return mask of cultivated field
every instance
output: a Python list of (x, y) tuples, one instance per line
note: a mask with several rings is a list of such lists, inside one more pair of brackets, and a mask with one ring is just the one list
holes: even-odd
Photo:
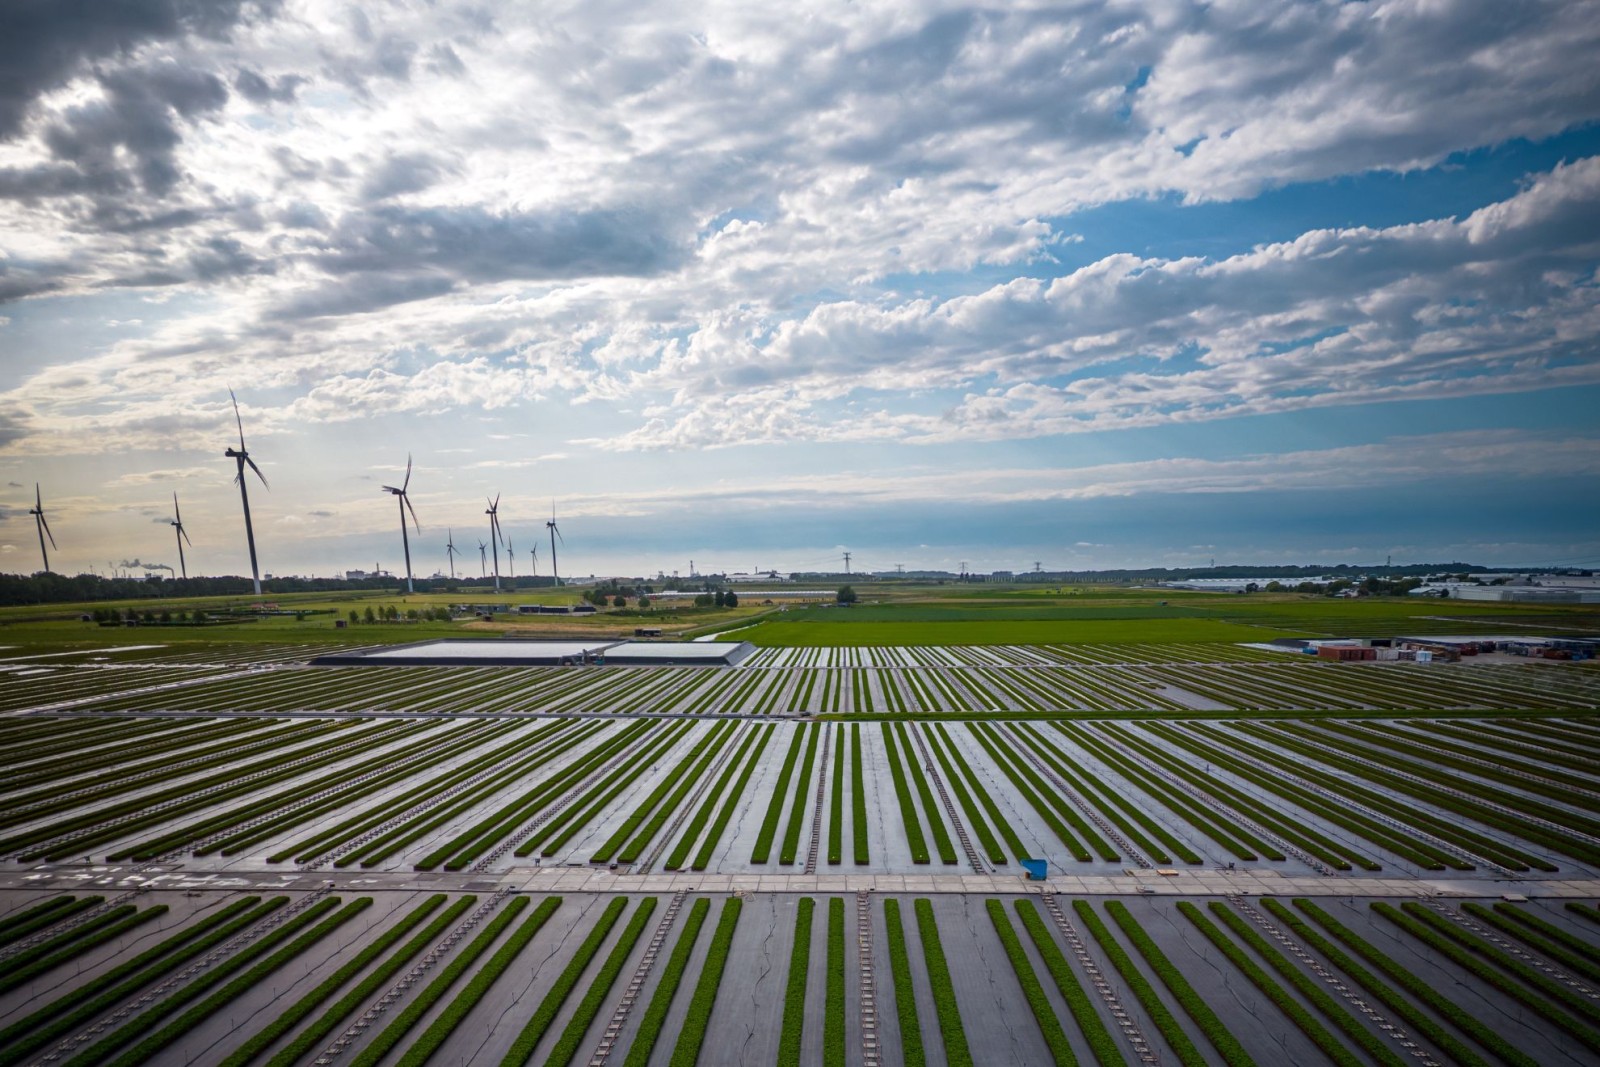
[[(1415, 605), (1226, 598), (1144, 605), (1119, 592), (791, 612), (735, 634), (764, 646), (738, 667), (307, 667), (326, 646), (267, 640), (164, 641), (159, 630), (0, 634), (0, 884), (0, 1063), (622, 1063), (633, 1064), (1600, 1063), (1600, 675), (1591, 664), (1504, 660), (1457, 664), (1329, 663), (1249, 645), (1283, 632), (1356, 632), (1415, 632), (1429, 622)], [(1434, 633), (1504, 632), (1525, 615), (1439, 613)], [(1584, 616), (1549, 612), (1543, 624), (1580, 631)], [(1019, 638), (1028, 627), (1068, 627), (1076, 637)], [(1025, 881), (1022, 860), (1044, 860), (1046, 880)], [(1190, 631), (1190, 625), (1246, 629), (1248, 637)]]

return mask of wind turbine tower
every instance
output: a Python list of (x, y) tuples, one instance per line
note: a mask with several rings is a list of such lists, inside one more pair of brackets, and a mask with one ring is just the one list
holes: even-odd
[(397, 497), (400, 515), (408, 594), (414, 592), (412, 570), (409, 552), (408, 532), (406, 526), (406, 513), (410, 510), (412, 520), (420, 535), (421, 529), (408, 495), (409, 478), (412, 472), (412, 458), (409, 452), (405, 478), (401, 487), (383, 486), (382, 490)]
[(247, 464), (257, 475), (264, 487), (270, 488), (263, 474), (247, 452), (236, 397), (231, 389), (229, 391), (239, 431), (239, 446), (237, 450), (230, 448), (224, 452), (227, 457), (236, 459), (237, 467), (236, 482), (240, 488), (250, 557), (254, 592), (258, 596), (262, 593), (257, 556), (249, 507), (244, 470)]
[(506, 545), (508, 553), (508, 579), (515, 590), (514, 575), (514, 547), (509, 537), (506, 541)]
[(531, 576), (537, 578), (537, 541), (530, 550)]
[(843, 559), (845, 566), (845, 572), (847, 576), (850, 574), (850, 566), (852, 554), (847, 551), (843, 553)]
[(487, 566), (487, 544), (480, 540), (479, 549), (480, 547), (480, 568), (482, 577), (487, 577), (488, 573)]
[(498, 510), (499, 493), (490, 503), (490, 507), (484, 513), (489, 516), (491, 536), (489, 542), (493, 553), (494, 571), (494, 587), (496, 592), (500, 592), (500, 579), (498, 567), (498, 547), (502, 537), (498, 520)]
[(180, 566), (183, 578), (186, 579), (186, 565), (183, 548), (184, 542), (188, 540), (192, 548), (192, 543), (189, 539), (182, 522), (176, 494), (174, 492), (174, 519), (169, 524), (174, 527), (180, 561)]
[(452, 581), (455, 581), (454, 562), (454, 556), (458, 551), (453, 544), (453, 529), (450, 529), (447, 538), (447, 554), (449, 561), (450, 572)]
[(49, 529), (42, 504), (42, 498), (39, 484), (36, 482), (36, 505), (34, 509), (30, 509), (29, 514), (35, 517), (38, 532), (44, 572), (49, 573), (48, 555), (44, 545), (47, 536), (51, 547), (56, 547), (52, 534)]
[(564, 538), (560, 535), (555, 513), (555, 504), (552, 500), (552, 513), (551, 518), (546, 524), (550, 533), (552, 576), (556, 586), (560, 585), (558, 570), (557, 543), (558, 537), (564, 545)]

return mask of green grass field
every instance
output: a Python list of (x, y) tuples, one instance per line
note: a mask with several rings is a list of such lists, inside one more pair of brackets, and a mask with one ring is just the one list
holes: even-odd
[(1114, 617), (1105, 619), (1085, 618), (1046, 620), (1006, 619), (935, 622), (857, 621), (851, 617), (835, 622), (795, 621), (769, 621), (739, 632), (738, 637), (763, 647), (820, 647), (1099, 644), (1220, 642), (1258, 642), (1280, 637), (1307, 636), (1304, 631), (1275, 629), (1197, 618), (1137, 619)]

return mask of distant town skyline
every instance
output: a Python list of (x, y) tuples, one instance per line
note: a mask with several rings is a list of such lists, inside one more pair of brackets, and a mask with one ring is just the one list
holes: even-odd
[(404, 568), (393, 495), (412, 455), (413, 573), (446, 571), (448, 530), (465, 574), (494, 497), (521, 576), (557, 505), (562, 574), (824, 568), (850, 550), (853, 569), (1032, 569), (1450, 560), (1509, 566), (1600, 564), (1600, 26), (1582, 2), (1480, 7), (1399, 4), (1087, 5), (1068, 10), (805, 4), (782, 12), (732, 4), (500, 9), (448, 2), (367, 9), (302, 0), (207, 5), (131, 0), (86, 23), (48, 7), (0, 43), (0, 364), (0, 572), (37, 571), (36, 482), (55, 538), (50, 567), (69, 575), (131, 559), (177, 567), (172, 496), (181, 498), (189, 574), (250, 574), (234, 461), (233, 388), (264, 485), (249, 495), (263, 575)]

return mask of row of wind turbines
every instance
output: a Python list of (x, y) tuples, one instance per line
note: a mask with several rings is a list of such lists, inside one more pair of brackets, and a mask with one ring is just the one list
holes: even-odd
[[(254, 593), (260, 596), (262, 589), (245, 473), (246, 465), (256, 474), (265, 488), (271, 490), (266, 478), (247, 450), (236, 394), (229, 391), (239, 433), (239, 448), (228, 447), (223, 454), (237, 463), (235, 482), (240, 490)], [(493, 578), (496, 592), (500, 591), (499, 547), (505, 545), (510, 578), (514, 578), (514, 547), (502, 532), (498, 512), (500, 496), (496, 494), (485, 513), (489, 517), (490, 540), (479, 542), (480, 560), (486, 578), (489, 550), (493, 551)], [(400, 512), (400, 524), (405, 562), (407, 593), (415, 591), (409, 547), (407, 512), (420, 535), (421, 526), (408, 494), (413, 465), (412, 456), (408, 454), (405, 478), (400, 487), (384, 485), (381, 490), (395, 496)], [(57, 547), (45, 517), (40, 486), (36, 482), (36, 505), (28, 513), (35, 518), (44, 570), (50, 572), (46, 540), (53, 549)], [(184, 543), (193, 544), (183, 526), (177, 494), (173, 493), (174, 517), (168, 524), (174, 528), (182, 577), (187, 578)], [(560, 584), (557, 568), (557, 544), (564, 544), (552, 503), (551, 518), (544, 524), (549, 534), (552, 576)], [(453, 545), (453, 528), (446, 544), (452, 581), (456, 578), (454, 562), (458, 549)], [(537, 575), (538, 549), (536, 544), (530, 553), (533, 575)]]

